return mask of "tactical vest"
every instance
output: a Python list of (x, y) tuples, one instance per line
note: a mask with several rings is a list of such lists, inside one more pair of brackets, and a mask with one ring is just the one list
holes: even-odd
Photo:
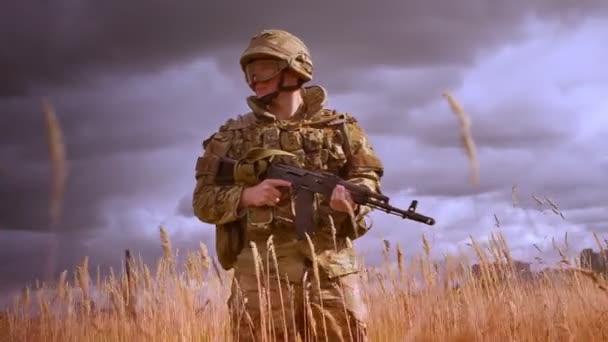
[[(251, 148), (259, 147), (284, 150), (296, 156), (296, 158), (279, 156), (275, 157), (282, 162), (316, 171), (328, 171), (342, 176), (341, 171), (350, 160), (351, 145), (345, 123), (356, 121), (352, 116), (325, 109), (311, 121), (284, 121), (259, 119), (252, 113), (227, 121), (213, 137), (215, 147), (213, 152), (234, 159), (241, 159)], [(242, 220), (216, 226), (216, 248), (219, 260), (224, 269), (230, 269), (242, 249), (248, 241), (265, 241), (272, 233), (275, 244), (285, 240), (292, 240), (295, 236), (295, 227), (292, 222), (295, 214), (293, 197), (287, 192), (276, 207), (268, 207), (248, 208)], [(315, 204), (317, 235), (331, 242), (330, 224), (339, 229), (347, 218), (345, 214), (332, 212), (329, 206), (329, 199), (317, 194)]]

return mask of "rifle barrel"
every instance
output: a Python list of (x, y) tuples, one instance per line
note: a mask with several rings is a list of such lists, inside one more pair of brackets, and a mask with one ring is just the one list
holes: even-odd
[(377, 204), (373, 203), (368, 205), (374, 208), (385, 212), (391, 214), (429, 225), (434, 225), (436, 221), (432, 218), (418, 213), (412, 210), (405, 210), (392, 206), (388, 204)]

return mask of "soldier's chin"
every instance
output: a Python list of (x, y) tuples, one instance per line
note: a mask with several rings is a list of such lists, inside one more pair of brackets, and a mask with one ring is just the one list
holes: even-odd
[(258, 95), (257, 98), (260, 102), (266, 105), (268, 105), (275, 99), (278, 94), (279, 93), (273, 92), (267, 92), (269, 93), (264, 93), (264, 95)]
[(259, 90), (255, 91), (257, 98), (261, 98), (268, 95), (272, 93), (272, 90), (270, 89), (266, 90)]

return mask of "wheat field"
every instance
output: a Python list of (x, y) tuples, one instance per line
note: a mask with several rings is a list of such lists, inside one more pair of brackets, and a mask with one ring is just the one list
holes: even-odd
[[(461, 257), (447, 256), (442, 260), (432, 260), (428, 241), (422, 237), (423, 251), (419, 256), (406, 260), (399, 246), (395, 249), (385, 248), (385, 262), (379, 266), (365, 268), (360, 277), (365, 289), (363, 295), (369, 306), (369, 341), (600, 341), (608, 339), (608, 329), (604, 323), (608, 310), (608, 296), (603, 277), (564, 258), (558, 267), (549, 272), (521, 273), (512, 259), (504, 238), (491, 236), (489, 248), (482, 248), (474, 240), (471, 245), (476, 254), (476, 268)], [(90, 271), (87, 258), (71, 273), (64, 271), (54, 285), (41, 284), (32, 288), (25, 288), (10, 311), (0, 319), (0, 333), (6, 341), (229, 341), (229, 317), (225, 301), (229, 294), (231, 273), (219, 269), (202, 243), (200, 250), (184, 253), (181, 264), (177, 262), (178, 251), (173, 251), (166, 233), (161, 227), (161, 256), (153, 269), (145, 265), (140, 258), (129, 257), (120, 271), (114, 270), (106, 277), (100, 275), (100, 269)]]

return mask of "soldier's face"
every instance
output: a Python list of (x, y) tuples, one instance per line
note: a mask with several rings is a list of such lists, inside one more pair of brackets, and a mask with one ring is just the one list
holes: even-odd
[(265, 81), (253, 82), (253, 89), (256, 94), (256, 96), (261, 97), (262, 97), (273, 92), (277, 90), (279, 83), (279, 76), (277, 76)]
[(266, 59), (261, 59), (252, 62), (246, 66), (245, 73), (248, 84), (255, 92), (257, 96), (263, 96), (272, 92), (275, 91), (278, 86), (280, 73), (284, 66), (278, 60)]

